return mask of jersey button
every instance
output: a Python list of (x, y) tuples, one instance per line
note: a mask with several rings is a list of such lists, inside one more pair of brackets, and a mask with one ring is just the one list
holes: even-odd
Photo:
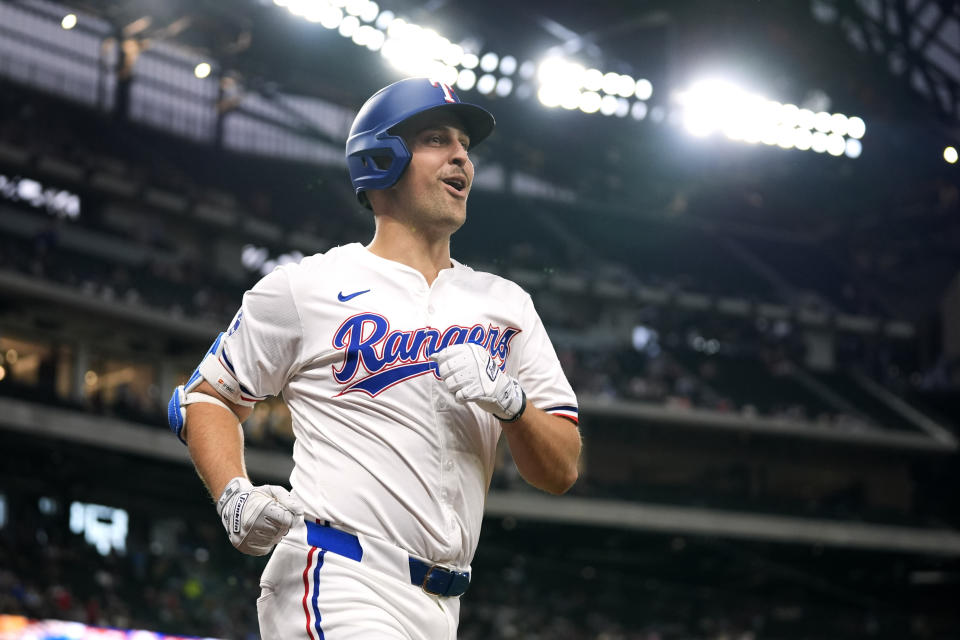
[(431, 314), (435, 313), (435, 309), (433, 305), (429, 305), (427, 310), (429, 314)]
[(447, 460), (444, 464), (444, 469), (448, 471), (452, 470), (454, 467), (454, 462), (451, 460)]
[(444, 410), (448, 407), (447, 402), (444, 398), (439, 398), (436, 404), (436, 408), (439, 410)]

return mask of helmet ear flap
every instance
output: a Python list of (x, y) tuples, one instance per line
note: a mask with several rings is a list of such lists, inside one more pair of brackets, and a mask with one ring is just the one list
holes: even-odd
[(388, 155), (369, 155), (361, 158), (364, 167), (370, 169), (374, 169), (382, 171), (388, 171), (392, 164), (393, 157)]
[(357, 194), (369, 189), (386, 189), (396, 183), (409, 162), (411, 155), (402, 139), (396, 136), (368, 134), (349, 141), (347, 147), (347, 161)]

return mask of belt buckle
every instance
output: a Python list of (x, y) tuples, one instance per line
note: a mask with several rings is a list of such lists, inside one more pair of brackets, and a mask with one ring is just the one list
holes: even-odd
[(444, 596), (445, 594), (440, 592), (432, 591), (427, 585), (430, 577), (433, 572), (438, 569), (442, 571), (443, 569), (437, 565), (432, 565), (427, 570), (421, 583), (421, 589), (426, 593), (430, 595), (439, 596)]

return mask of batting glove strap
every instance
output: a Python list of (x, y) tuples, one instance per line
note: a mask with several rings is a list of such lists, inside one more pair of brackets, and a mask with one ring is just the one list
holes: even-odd
[[(520, 419), (525, 411), (527, 403), (527, 397), (521, 386), (520, 390), (521, 394), (521, 403), (519, 411), (511, 418), (507, 419), (503, 418), (500, 418), (501, 422), (507, 423), (511, 423), (515, 422)], [(519, 388), (519, 383), (515, 380), (514, 381)]]
[(504, 422), (513, 422), (521, 416), (526, 406), (526, 396), (519, 382), (513, 377), (500, 370), (486, 349), (474, 343), (453, 345), (430, 355), (431, 359), (437, 363), (438, 374), (447, 388), (455, 397), (458, 402), (475, 404)]
[(270, 485), (254, 486), (246, 478), (236, 477), (229, 482), (217, 503), (217, 510), (232, 545), (242, 552), (250, 555), (261, 556), (270, 552), (296, 522), (303, 518), (303, 507), (282, 487)]

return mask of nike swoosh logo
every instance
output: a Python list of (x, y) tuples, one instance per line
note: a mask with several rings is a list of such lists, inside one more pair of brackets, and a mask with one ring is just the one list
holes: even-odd
[(370, 291), (370, 289), (367, 289), (350, 294), (346, 295), (343, 294), (342, 291), (338, 293), (338, 301), (345, 302)]

